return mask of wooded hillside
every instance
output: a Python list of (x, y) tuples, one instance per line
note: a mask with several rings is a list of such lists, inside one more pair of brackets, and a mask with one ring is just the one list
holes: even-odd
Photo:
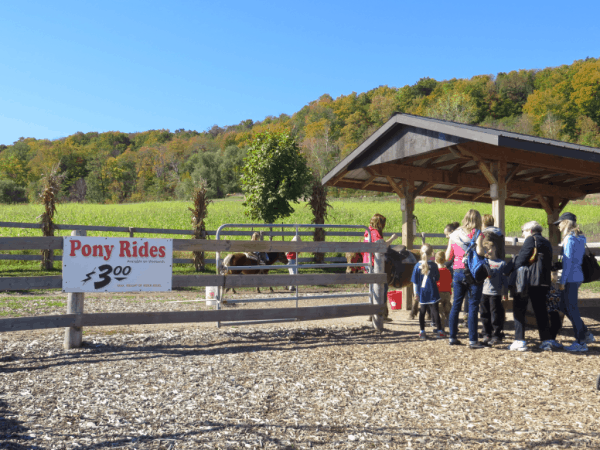
[[(61, 195), (64, 201), (85, 201), (101, 203), (116, 203), (147, 200), (188, 199), (200, 177), (208, 182), (208, 196), (217, 198), (240, 191), (240, 176), (245, 150), (256, 134), (267, 130), (288, 132), (295, 135), (314, 170), (323, 175), (386, 121), (393, 112), (404, 112), (600, 147), (600, 59), (588, 58), (568, 65), (540, 70), (525, 70), (442, 81), (424, 77), (413, 85), (400, 88), (381, 86), (365, 93), (344, 95), (334, 99), (326, 93), (292, 115), (269, 116), (259, 123), (248, 119), (234, 126), (215, 126), (204, 132), (182, 130), (152, 130), (138, 133), (110, 132), (81, 132), (56, 140), (23, 138), (11, 145), (0, 145), (0, 202), (8, 203), (35, 200), (40, 189), (40, 179), (57, 162), (65, 175)], [(334, 189), (334, 196), (349, 193)]]

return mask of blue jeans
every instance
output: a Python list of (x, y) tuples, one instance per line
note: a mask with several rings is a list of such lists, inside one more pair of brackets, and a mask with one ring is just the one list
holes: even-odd
[(453, 277), (453, 302), (450, 314), (449, 321), (450, 338), (453, 339), (457, 338), (458, 330), (458, 319), (464, 298), (467, 291), (470, 295), (468, 297), (468, 307), (469, 305), (468, 320), (469, 342), (477, 342), (478, 338), (477, 332), (479, 311), (479, 307), (482, 297), (483, 285), (468, 285), (465, 281), (464, 269), (455, 269)]
[(579, 282), (575, 282), (571, 283), (566, 283), (562, 300), (559, 304), (559, 309), (566, 314), (569, 319), (572, 323), (574, 331), (574, 337), (578, 343), (583, 343), (585, 340), (585, 336), (587, 328), (582, 321), (578, 307), (578, 290), (581, 283)]

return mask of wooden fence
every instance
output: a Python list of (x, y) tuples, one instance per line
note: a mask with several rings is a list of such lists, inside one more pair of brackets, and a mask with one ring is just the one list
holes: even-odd
[[(137, 234), (189, 235), (193, 235), (193, 230), (125, 227), (69, 225), (55, 225), (56, 230), (74, 230), (121, 233), (126, 233), (132, 238)], [(506, 255), (518, 254), (524, 238), (506, 237)], [(0, 260), (18, 260), (41, 261), (41, 255), (8, 254), (0, 254)], [(0, 222), (0, 227), (34, 229), (40, 229), (40, 223)], [(356, 237), (358, 241), (363, 239), (363, 232), (326, 231), (326, 235), (332, 237)], [(413, 240), (420, 240), (423, 245), (429, 238), (446, 238), (443, 233), (416, 233)], [(250, 238), (254, 231), (244, 230), (221, 231), (221, 236), (242, 236)], [(292, 237), (296, 235), (296, 231), (285, 231), (265, 231), (263, 235), (271, 237)], [(600, 243), (587, 243), (588, 246), (597, 259), (600, 259)], [(193, 264), (193, 258), (173, 258), (173, 264)], [(324, 262), (335, 263), (346, 262), (344, 257), (327, 257)], [(313, 231), (301, 231), (297, 233), (302, 237), (313, 237)], [(299, 263), (311, 262), (313, 258), (298, 258)], [(434, 250), (444, 250), (447, 245), (433, 245)], [(206, 236), (215, 236), (217, 231), (207, 230)], [(215, 264), (215, 259), (206, 259), (205, 264)], [(53, 259), (61, 262), (62, 256), (54, 254)], [(383, 233), (384, 238), (390, 237), (393, 233)], [(559, 252), (561, 247), (554, 247), (554, 252)], [(0, 251), (7, 250), (0, 247)]]
[[(78, 312), (70, 310), (66, 315), (0, 319), (0, 332), (63, 327), (67, 327), (67, 334), (74, 330), (81, 336), (81, 326), (127, 325), (255, 320), (281, 319), (308, 320), (324, 319), (365, 315), (372, 315), (374, 327), (381, 330), (383, 325), (383, 284), (387, 279), (384, 272), (383, 253), (386, 247), (384, 243), (338, 242), (305, 242), (205, 240), (173, 239), (173, 249), (177, 251), (251, 252), (279, 252), (283, 251), (304, 252), (366, 252), (375, 253), (374, 274), (312, 274), (284, 275), (175, 275), (172, 279), (172, 287), (217, 286), (224, 288), (302, 285), (361, 284), (373, 284), (373, 303), (295, 308), (280, 308), (268, 309), (165, 312), (115, 313), (83, 313), (83, 304)], [(61, 250), (63, 246), (63, 237), (20, 237), (14, 238), (0, 238), (0, 250)], [(62, 276), (44, 276), (40, 277), (0, 277), (0, 291), (62, 288)], [(78, 346), (72, 339), (65, 337), (65, 348), (71, 348)]]

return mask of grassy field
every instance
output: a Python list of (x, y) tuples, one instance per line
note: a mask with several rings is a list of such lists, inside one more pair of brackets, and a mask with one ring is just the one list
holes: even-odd
[[(190, 213), (187, 208), (191, 206), (191, 202), (175, 201), (171, 202), (153, 202), (133, 204), (102, 205), (90, 204), (62, 204), (57, 207), (56, 224), (70, 224), (183, 229), (191, 229)], [(328, 223), (361, 225), (367, 224), (374, 213), (380, 213), (388, 217), (386, 232), (401, 232), (401, 214), (399, 202), (395, 199), (374, 197), (366, 199), (330, 200), (332, 207), (329, 211)], [(415, 213), (419, 223), (418, 232), (440, 233), (448, 222), (459, 221), (470, 208), (478, 209), (482, 214), (491, 213), (491, 205), (479, 203), (470, 203), (429, 199), (415, 203)], [(241, 199), (237, 197), (215, 201), (209, 207), (209, 212), (206, 221), (208, 230), (214, 230), (224, 223), (252, 223), (245, 214)], [(520, 235), (520, 228), (523, 223), (532, 220), (538, 220), (542, 225), (546, 225), (546, 213), (540, 210), (507, 206), (506, 211), (506, 235)], [(35, 223), (42, 210), (41, 205), (26, 204), (24, 205), (1, 205), (0, 210), (0, 221)], [(569, 205), (567, 209), (577, 215), (580, 224), (597, 228), (600, 222), (600, 207), (582, 202)], [(286, 224), (303, 223), (311, 223), (311, 213), (305, 202), (296, 205), (294, 214), (285, 220)], [(35, 229), (0, 228), (0, 236), (40, 236), (40, 231)], [(121, 236), (124, 234), (106, 233), (96, 233), (103, 236)], [(56, 235), (68, 235), (70, 231), (62, 231)]]
[[(188, 209), (192, 203), (178, 201), (109, 205), (83, 204), (59, 204), (56, 219), (57, 224), (186, 229), (191, 229), (190, 213)], [(401, 232), (401, 214), (399, 201), (392, 197), (372, 197), (363, 199), (330, 200), (331, 206), (327, 222), (331, 224), (367, 225), (373, 213), (380, 213), (387, 217), (386, 232)], [(447, 223), (460, 220), (470, 208), (478, 209), (482, 214), (491, 213), (491, 205), (479, 203), (469, 203), (431, 199), (416, 202), (415, 213), (418, 219), (418, 232), (441, 233)], [(241, 198), (234, 197), (215, 201), (210, 206), (206, 221), (208, 230), (215, 230), (223, 223), (252, 223), (245, 214)], [(590, 241), (600, 241), (599, 206), (584, 201), (569, 205), (567, 209), (577, 215)], [(531, 219), (546, 225), (545, 211), (528, 208), (506, 207), (506, 232), (508, 236), (520, 236), (520, 226)], [(0, 210), (0, 221), (35, 223), (42, 210), (41, 205), (26, 204), (22, 205), (1, 205)], [(41, 275), (38, 262), (10, 261), (0, 261), (0, 276)], [(294, 214), (284, 221), (288, 224), (306, 224), (311, 222), (311, 213), (305, 202), (296, 205)], [(40, 229), (0, 228), (0, 236), (6, 237), (29, 236), (41, 236)], [(176, 265), (174, 273), (191, 273), (192, 269), (190, 265)], [(124, 237), (123, 233), (94, 232), (87, 235)], [(433, 239), (432, 244), (445, 244), (445, 239)], [(356, 236), (336, 239), (348, 241), (357, 240)], [(57, 231), (57, 235), (69, 235), (70, 231)], [(165, 237), (165, 235), (147, 235), (143, 237)], [(180, 254), (176, 257), (190, 257), (189, 254)], [(60, 264), (55, 263), (56, 270), (60, 270)], [(208, 267), (208, 271), (213, 272), (214, 268)], [(40, 254), (36, 250), (29, 254)]]

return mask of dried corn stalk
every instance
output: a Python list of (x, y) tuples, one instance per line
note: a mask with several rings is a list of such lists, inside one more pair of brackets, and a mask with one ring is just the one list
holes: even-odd
[[(204, 220), (207, 215), (207, 210), (208, 204), (212, 203), (207, 197), (206, 182), (201, 179), (199, 187), (195, 189), (193, 196), (194, 208), (188, 208), (192, 213), (192, 224), (194, 233), (192, 239), (207, 239)], [(198, 272), (204, 269), (205, 261), (204, 252), (194, 251), (193, 253), (195, 270)]]
[[(59, 162), (49, 169), (47, 174), (42, 177), (43, 188), (40, 194), (40, 201), (44, 207), (44, 213), (37, 217), (40, 221), (43, 236), (48, 237), (54, 236), (55, 225), (54, 224), (54, 216), (56, 212), (56, 205), (58, 202), (58, 196), (61, 184), (67, 173), (58, 174), (59, 168)], [(42, 250), (42, 255), (41, 270), (53, 270), (53, 250)]]
[[(308, 206), (310, 206), (313, 216), (311, 223), (316, 224), (324, 224), (327, 216), (327, 208), (332, 207), (327, 201), (327, 187), (323, 186), (319, 178), (315, 177), (313, 180), (311, 195)], [(325, 231), (321, 228), (315, 228), (313, 241), (317, 242), (325, 240)], [(324, 253), (314, 253), (314, 259), (316, 263), (321, 264), (324, 262)]]

